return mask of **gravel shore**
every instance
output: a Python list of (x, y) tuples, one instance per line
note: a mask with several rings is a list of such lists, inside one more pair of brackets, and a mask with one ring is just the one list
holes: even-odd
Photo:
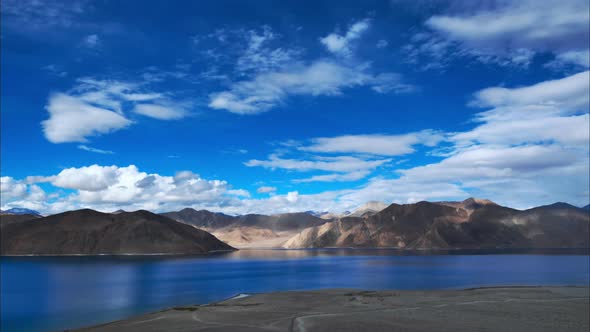
[(241, 296), (213, 304), (177, 307), (128, 319), (83, 329), (78, 331), (316, 331), (588, 331), (590, 327), (589, 319), (590, 305), (589, 288), (579, 287), (508, 287), (504, 288), (483, 288), (460, 290), (411, 291), (365, 291), (345, 289), (281, 292)]

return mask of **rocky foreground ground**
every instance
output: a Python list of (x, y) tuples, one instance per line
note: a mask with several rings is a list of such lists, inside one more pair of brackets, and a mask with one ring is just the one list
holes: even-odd
[(306, 331), (590, 331), (589, 319), (590, 305), (589, 288), (573, 287), (509, 287), (505, 288), (483, 288), (462, 290), (412, 291), (364, 291), (343, 289), (268, 293), (236, 298), (212, 304), (177, 307), (124, 320), (84, 329), (79, 331)]

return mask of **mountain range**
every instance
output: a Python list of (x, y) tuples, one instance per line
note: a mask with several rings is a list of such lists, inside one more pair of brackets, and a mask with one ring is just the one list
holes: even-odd
[(0, 210), (0, 214), (5, 214), (20, 215), (24, 215), (26, 214), (40, 216), (42, 215), (38, 212), (34, 210), (24, 208), (14, 207), (16, 208), (11, 208), (7, 210)]
[(251, 247), (311, 248), (332, 247), (392, 247), (413, 249), (422, 248), (556, 248), (561, 247), (588, 248), (590, 216), (587, 210), (564, 203), (557, 203), (525, 210), (518, 210), (501, 206), (489, 200), (470, 198), (463, 201), (451, 202), (421, 202), (403, 205), (393, 204), (388, 206), (372, 201), (353, 212), (325, 218), (326, 214), (294, 213), (269, 216), (258, 215), (233, 216), (201, 210), (185, 209), (181, 211), (165, 213), (170, 218), (196, 226), (208, 231), (229, 244), (240, 248)]
[(103, 213), (88, 209), (70, 211), (45, 217), (26, 220), (11, 221), (5, 224), (5, 218), (11, 215), (0, 215), (2, 221), (0, 251), (1, 255), (86, 255), (109, 254), (203, 254), (215, 251), (233, 250), (234, 248), (219, 240), (207, 232), (154, 213), (142, 210), (131, 212), (122, 212), (117, 214)]
[(590, 215), (587, 211), (564, 203), (559, 203), (521, 211), (501, 206), (487, 200), (468, 199), (461, 202), (421, 202), (403, 205), (394, 204), (371, 216), (362, 218), (354, 217), (343, 217), (323, 225), (303, 230), (282, 245), (286, 248), (351, 247), (392, 247), (418, 249), (427, 248), (547, 248), (589, 248), (589, 233)]
[(410, 249), (559, 248), (590, 248), (590, 210), (565, 203), (559, 203), (522, 210), (505, 207), (484, 199), (470, 198), (462, 201), (428, 202), (424, 201), (412, 204), (385, 204), (377, 202), (369, 202), (351, 213), (338, 214), (301, 212), (271, 215), (253, 214), (235, 216), (191, 208), (159, 214), (144, 211), (103, 213), (87, 209), (66, 212), (46, 217), (30, 214), (19, 215), (3, 213), (0, 217), (2, 254), (83, 254), (161, 253), (170, 254), (185, 253), (198, 254), (235, 248), (290, 248), (361, 247), (390, 247)]

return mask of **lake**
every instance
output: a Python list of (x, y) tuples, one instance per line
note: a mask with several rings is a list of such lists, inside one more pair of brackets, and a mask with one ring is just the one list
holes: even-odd
[(207, 256), (144, 256), (0, 257), (1, 331), (57, 331), (69, 328), (92, 325), (178, 305), (209, 303), (244, 293), (330, 288), (387, 289), (440, 289), (503, 285), (588, 285), (590, 281), (590, 258), (587, 251), (555, 250), (545, 251), (406, 251), (382, 249), (319, 249), (315, 250), (244, 250)]

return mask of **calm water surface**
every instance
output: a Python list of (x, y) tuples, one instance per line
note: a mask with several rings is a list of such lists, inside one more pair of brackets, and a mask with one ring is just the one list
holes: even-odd
[(177, 305), (196, 304), (218, 301), (242, 293), (329, 288), (389, 289), (435, 289), (503, 285), (588, 285), (590, 281), (590, 258), (587, 251), (581, 252), (554, 251), (537, 253), (515, 252), (424, 252), (385, 250), (249, 250), (203, 257), (188, 256), (165, 257), (110, 256), (94, 257), (0, 257), (1, 331), (55, 331), (105, 322)]

